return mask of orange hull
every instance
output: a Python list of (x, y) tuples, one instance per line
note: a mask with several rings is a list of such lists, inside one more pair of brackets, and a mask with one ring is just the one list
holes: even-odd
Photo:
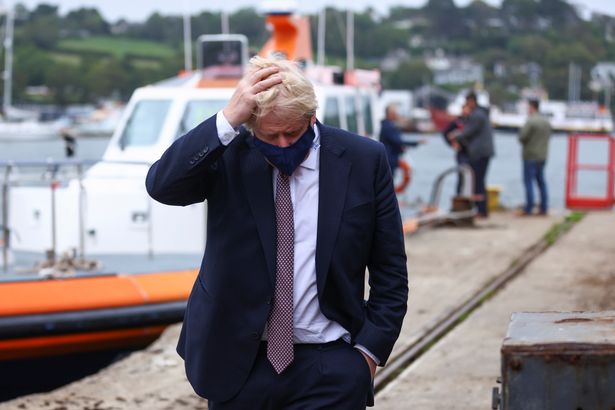
[(197, 274), (196, 270), (135, 275), (96, 276), (73, 278), (0, 283), (0, 360), (9, 360), (115, 348), (143, 346), (156, 339), (168, 324), (181, 320), (185, 304)]
[(155, 340), (164, 330), (166, 326), (159, 326), (135, 329), (95, 332), (90, 333), (67, 335), (4, 340), (0, 340), (0, 361), (42, 357), (119, 348), (136, 348), (145, 346)]

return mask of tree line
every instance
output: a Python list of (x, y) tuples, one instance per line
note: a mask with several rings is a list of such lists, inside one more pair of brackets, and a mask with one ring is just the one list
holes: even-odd
[[(477, 0), (464, 7), (457, 7), (453, 0), (430, 0), (422, 7), (393, 6), (385, 16), (369, 8), (355, 14), (355, 65), (370, 68), (379, 67), (384, 58), (393, 58), (397, 63), (395, 67), (383, 72), (384, 87), (412, 89), (432, 81), (432, 74), (425, 63), (425, 56), (437, 50), (452, 56), (467, 56), (484, 65), (485, 85), (497, 103), (516, 98), (522, 87), (542, 84), (552, 98), (565, 98), (567, 94), (569, 63), (574, 63), (582, 69), (582, 98), (592, 98), (592, 92), (587, 86), (590, 70), (598, 61), (615, 61), (615, 18), (595, 15), (588, 19), (582, 18), (578, 9), (566, 0), (503, 0), (499, 8)], [(80, 8), (61, 16), (56, 6), (41, 4), (31, 10), (19, 3), (16, 7), (15, 33), (14, 92), (16, 102), (36, 101), (57, 104), (92, 102), (110, 96), (127, 99), (136, 87), (175, 75), (183, 66), (183, 16), (154, 13), (143, 22), (119, 21), (107, 22), (96, 8)], [(326, 11), (326, 53), (328, 62), (344, 65), (345, 54), (345, 10), (330, 7)], [(264, 17), (251, 7), (229, 14), (230, 31), (247, 35), (253, 49), (257, 50), (268, 38)], [(155, 55), (139, 49), (122, 54), (109, 50), (89, 50), (88, 39), (112, 38), (119, 43), (130, 39), (147, 41), (171, 50), (166, 56)], [(191, 17), (192, 36), (221, 32), (221, 15), (217, 12), (204, 11)], [(45, 85), (49, 91), (46, 95), (29, 95), (26, 87)], [(83, 49), (68, 48), (66, 40), (83, 40)], [(316, 45), (317, 15), (311, 15), (313, 40)], [(530, 62), (539, 71), (531, 75), (526, 71)]]

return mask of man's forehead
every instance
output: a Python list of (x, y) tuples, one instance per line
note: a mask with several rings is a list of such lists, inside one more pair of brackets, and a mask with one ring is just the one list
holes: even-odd
[(280, 113), (272, 112), (264, 116), (257, 122), (256, 126), (264, 131), (273, 130), (291, 130), (303, 127), (305, 124), (305, 117), (292, 118), (292, 116), (286, 116)]

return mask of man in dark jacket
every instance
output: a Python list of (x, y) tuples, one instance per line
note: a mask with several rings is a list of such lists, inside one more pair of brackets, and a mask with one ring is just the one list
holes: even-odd
[[(226, 107), (174, 142), (150, 169), (145, 183), (150, 196), (165, 204), (183, 206), (207, 200), (208, 211), (206, 248), (201, 268), (188, 301), (177, 350), (184, 359), (187, 377), (198, 394), (209, 399), (209, 410), (321, 409), (360, 410), (373, 403), (373, 378), (377, 365), (385, 365), (401, 329), (408, 295), (406, 259), (400, 214), (385, 153), (381, 143), (317, 122), (315, 113), (317, 104), (313, 85), (293, 62), (254, 58)], [(365, 269), (369, 270), (369, 297), (364, 301)]]
[(474, 172), (474, 198), (478, 211), (479, 217), (488, 217), (488, 211), (486, 197), (486, 176), (490, 158), (495, 154), (493, 138), (493, 134), (490, 122), (488, 112), (485, 108), (478, 106), (475, 92), (470, 92), (466, 97), (466, 103), (470, 112), (466, 122), (462, 131), (452, 139), (466, 150), (469, 159), (469, 163)]
[(384, 145), (386, 150), (388, 162), (391, 169), (391, 173), (394, 175), (399, 163), (399, 158), (406, 147), (416, 147), (425, 142), (424, 140), (414, 141), (404, 141), (401, 136), (401, 132), (396, 124), (399, 118), (395, 104), (389, 104), (385, 109), (385, 118), (381, 121), (380, 140)]

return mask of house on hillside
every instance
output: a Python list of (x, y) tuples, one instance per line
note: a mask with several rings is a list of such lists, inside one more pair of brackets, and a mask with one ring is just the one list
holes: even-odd
[(604, 105), (610, 108), (611, 101), (611, 97), (615, 87), (615, 62), (601, 62), (592, 68), (590, 74), (591, 78), (589, 87), (595, 92), (604, 92)]
[(468, 57), (450, 57), (445, 55), (442, 50), (438, 50), (434, 55), (426, 58), (425, 62), (428, 68), (432, 71), (434, 84), (439, 85), (446, 85), (448, 84), (459, 85), (471, 83), (483, 83), (483, 66), (475, 62)]

